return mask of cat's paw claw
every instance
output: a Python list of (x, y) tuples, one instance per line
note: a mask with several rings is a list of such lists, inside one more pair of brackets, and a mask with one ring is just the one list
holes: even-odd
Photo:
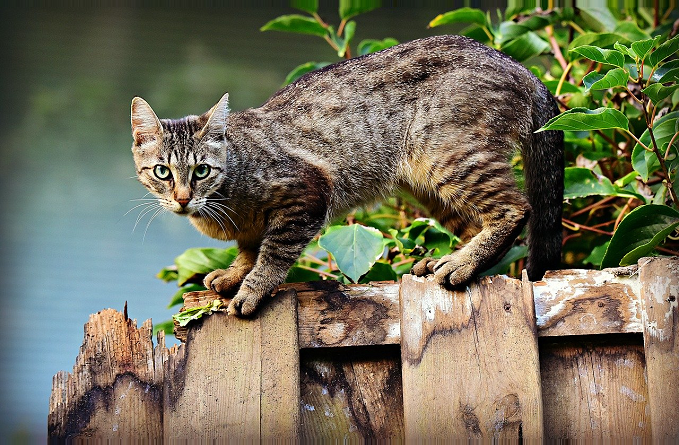
[(439, 285), (454, 286), (452, 287), (468, 282), (473, 277), (475, 270), (474, 266), (472, 264), (463, 262), (454, 258), (444, 256), (434, 265), (434, 274), (435, 280)]
[(434, 267), (437, 263), (437, 260), (430, 258), (424, 258), (413, 265), (412, 270), (411, 268), (411, 273), (419, 277), (434, 273)]
[(255, 314), (259, 306), (260, 299), (253, 295), (245, 296), (239, 294), (234, 297), (227, 308), (227, 314), (243, 318), (250, 318)]

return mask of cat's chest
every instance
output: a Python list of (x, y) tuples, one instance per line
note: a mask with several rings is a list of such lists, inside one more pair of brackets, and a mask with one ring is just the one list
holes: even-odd
[(261, 214), (235, 215), (233, 217), (216, 219), (212, 217), (196, 214), (188, 216), (190, 221), (194, 227), (202, 233), (210, 237), (226, 241), (236, 240), (259, 239), (261, 238), (264, 226), (263, 215)]

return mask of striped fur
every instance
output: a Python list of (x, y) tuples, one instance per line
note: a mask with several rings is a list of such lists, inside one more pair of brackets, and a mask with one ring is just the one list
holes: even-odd
[[(342, 62), (308, 74), (275, 94), (263, 106), (229, 114), (227, 94), (207, 114), (175, 120), (159, 120), (145, 101), (136, 97), (132, 105), (133, 151), (140, 181), (172, 211), (186, 215), (201, 232), (216, 238), (237, 240), (241, 252), (230, 269), (214, 271), (206, 277), (205, 284), (221, 293), (235, 293), (229, 311), (242, 316), (252, 315), (266, 295), (285, 279), (288, 270), (308, 243), (330, 219), (357, 206), (389, 195), (402, 188), (410, 192), (446, 227), (470, 238), (463, 248), (438, 260), (423, 260), (412, 269), (418, 275), (433, 273), (439, 283), (449, 285), (464, 283), (497, 260), (507, 251), (528, 220), (530, 247), (528, 270), (531, 279), (540, 279), (547, 268), (557, 268), (560, 262), (563, 173), (562, 133), (558, 132), (533, 133), (558, 111), (549, 92), (528, 70), (507, 56), (467, 38), (456, 36), (437, 36), (402, 44), (380, 52)], [(517, 187), (509, 161), (518, 150), (523, 155), (526, 178), (526, 192)], [(172, 178), (158, 179), (155, 166), (168, 166)], [(208, 164), (210, 176), (197, 178)]]

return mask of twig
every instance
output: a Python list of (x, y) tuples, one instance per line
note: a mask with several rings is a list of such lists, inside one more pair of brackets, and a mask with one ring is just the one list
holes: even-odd
[(568, 63), (565, 59), (557, 42), (554, 36), (553, 26), (549, 24), (545, 29), (546, 32), (553, 50), (555, 59), (559, 62), (563, 70), (566, 70)]
[[(566, 227), (572, 230), (580, 230), (580, 229), (597, 233), (609, 236), (613, 236), (613, 233), (597, 229), (593, 227), (582, 225), (562, 217), (562, 222), (565, 223)], [(572, 227), (567, 227), (570, 225)]]
[(582, 214), (585, 213), (589, 212), (591, 210), (608, 203), (613, 200), (618, 199), (618, 197), (616, 196), (609, 196), (586, 207), (578, 211), (571, 214), (570, 217), (573, 218)]
[(630, 198), (622, 209), (618, 217), (616, 218), (614, 227), (614, 231), (617, 230), (618, 226), (622, 220), (625, 214), (632, 202), (635, 198)]

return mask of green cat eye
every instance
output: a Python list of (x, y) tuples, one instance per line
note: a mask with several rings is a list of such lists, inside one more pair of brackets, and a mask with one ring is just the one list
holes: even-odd
[(206, 178), (209, 174), (211, 169), (209, 165), (205, 164), (201, 164), (197, 166), (196, 166), (193, 173), (195, 178), (198, 179), (202, 179)]
[(170, 178), (171, 174), (170, 170), (167, 166), (161, 165), (156, 165), (153, 170), (156, 177), (162, 180), (166, 180)]

